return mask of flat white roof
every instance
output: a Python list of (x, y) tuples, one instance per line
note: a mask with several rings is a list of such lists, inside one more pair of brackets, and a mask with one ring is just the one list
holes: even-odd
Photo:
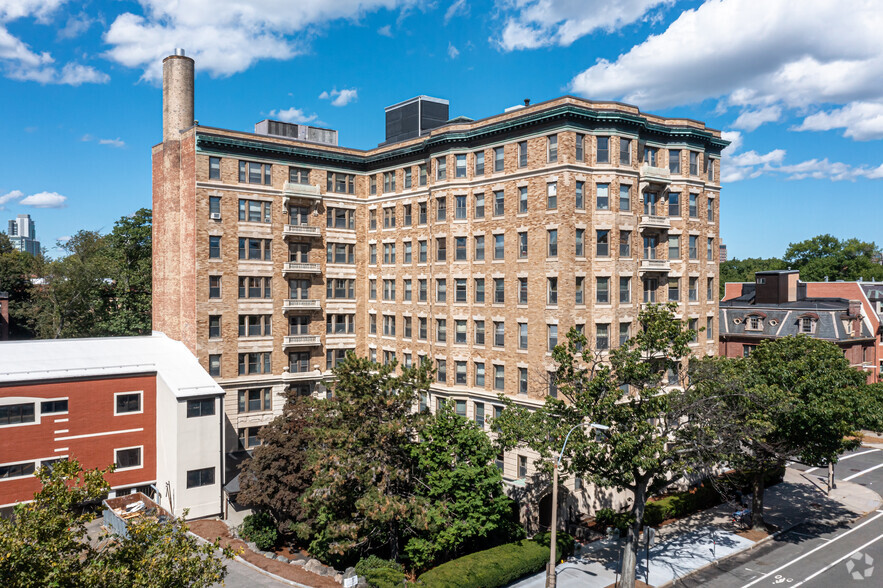
[(156, 372), (178, 398), (209, 395), (221, 395), (225, 392), (204, 369), (185, 345), (157, 331), (150, 336), (15, 341), (0, 342), (0, 385), (59, 379), (101, 377)]

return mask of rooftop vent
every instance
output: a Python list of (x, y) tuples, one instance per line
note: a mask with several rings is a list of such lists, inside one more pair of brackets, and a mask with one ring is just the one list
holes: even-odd
[(173, 54), (176, 56), (185, 56), (185, 50), (182, 48), (175, 48)]
[(294, 140), (325, 144), (334, 146), (338, 145), (338, 132), (335, 130), (265, 119), (255, 124), (255, 133), (262, 135), (280, 137)]
[(448, 122), (449, 112), (449, 104), (447, 100), (422, 95), (390, 106), (385, 109), (386, 127), (386, 143), (395, 142), (417, 137)]

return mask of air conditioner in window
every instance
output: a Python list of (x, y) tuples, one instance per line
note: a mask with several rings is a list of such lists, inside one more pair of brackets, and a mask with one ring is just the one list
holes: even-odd
[(215, 220), (221, 220), (221, 213), (217, 212), (213, 212), (211, 213), (210, 214), (210, 219)]

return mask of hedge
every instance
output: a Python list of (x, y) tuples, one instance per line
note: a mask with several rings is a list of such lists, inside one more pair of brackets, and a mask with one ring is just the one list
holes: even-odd
[(391, 561), (385, 560), (374, 555), (371, 555), (366, 558), (361, 559), (355, 566), (355, 573), (366, 578), (368, 585), (374, 588), (391, 588), (403, 585), (405, 578), (404, 569), (402, 565)]
[(525, 575), (541, 571), (549, 561), (550, 553), (548, 545), (541, 545), (532, 540), (522, 540), (471, 554), (448, 562), (430, 570), (419, 576), (418, 583), (428, 588), (495, 588), (504, 586)]
[[(558, 561), (568, 558), (573, 555), (575, 548), (575, 539), (570, 535), (560, 531), (556, 534), (557, 552)], [(534, 536), (532, 540), (540, 545), (549, 546), (551, 539), (551, 532), (545, 532)]]

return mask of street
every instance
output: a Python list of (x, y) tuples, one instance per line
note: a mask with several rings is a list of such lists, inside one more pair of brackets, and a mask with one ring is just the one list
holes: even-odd
[[(682, 582), (686, 586), (706, 586), (726, 588), (779, 585), (817, 587), (845, 586), (860, 581), (864, 585), (883, 585), (883, 569), (875, 569), (883, 565), (883, 510), (876, 510), (850, 525), (824, 522), (825, 513), (819, 512), (819, 521), (803, 523), (758, 548), (734, 557), (709, 570), (693, 576)], [(835, 479), (862, 485), (871, 489), (883, 489), (883, 451), (864, 447), (844, 455), (835, 468)], [(797, 469), (810, 476), (820, 476), (823, 482), (827, 474), (826, 468), (808, 468), (799, 464), (790, 464), (792, 468)]]

